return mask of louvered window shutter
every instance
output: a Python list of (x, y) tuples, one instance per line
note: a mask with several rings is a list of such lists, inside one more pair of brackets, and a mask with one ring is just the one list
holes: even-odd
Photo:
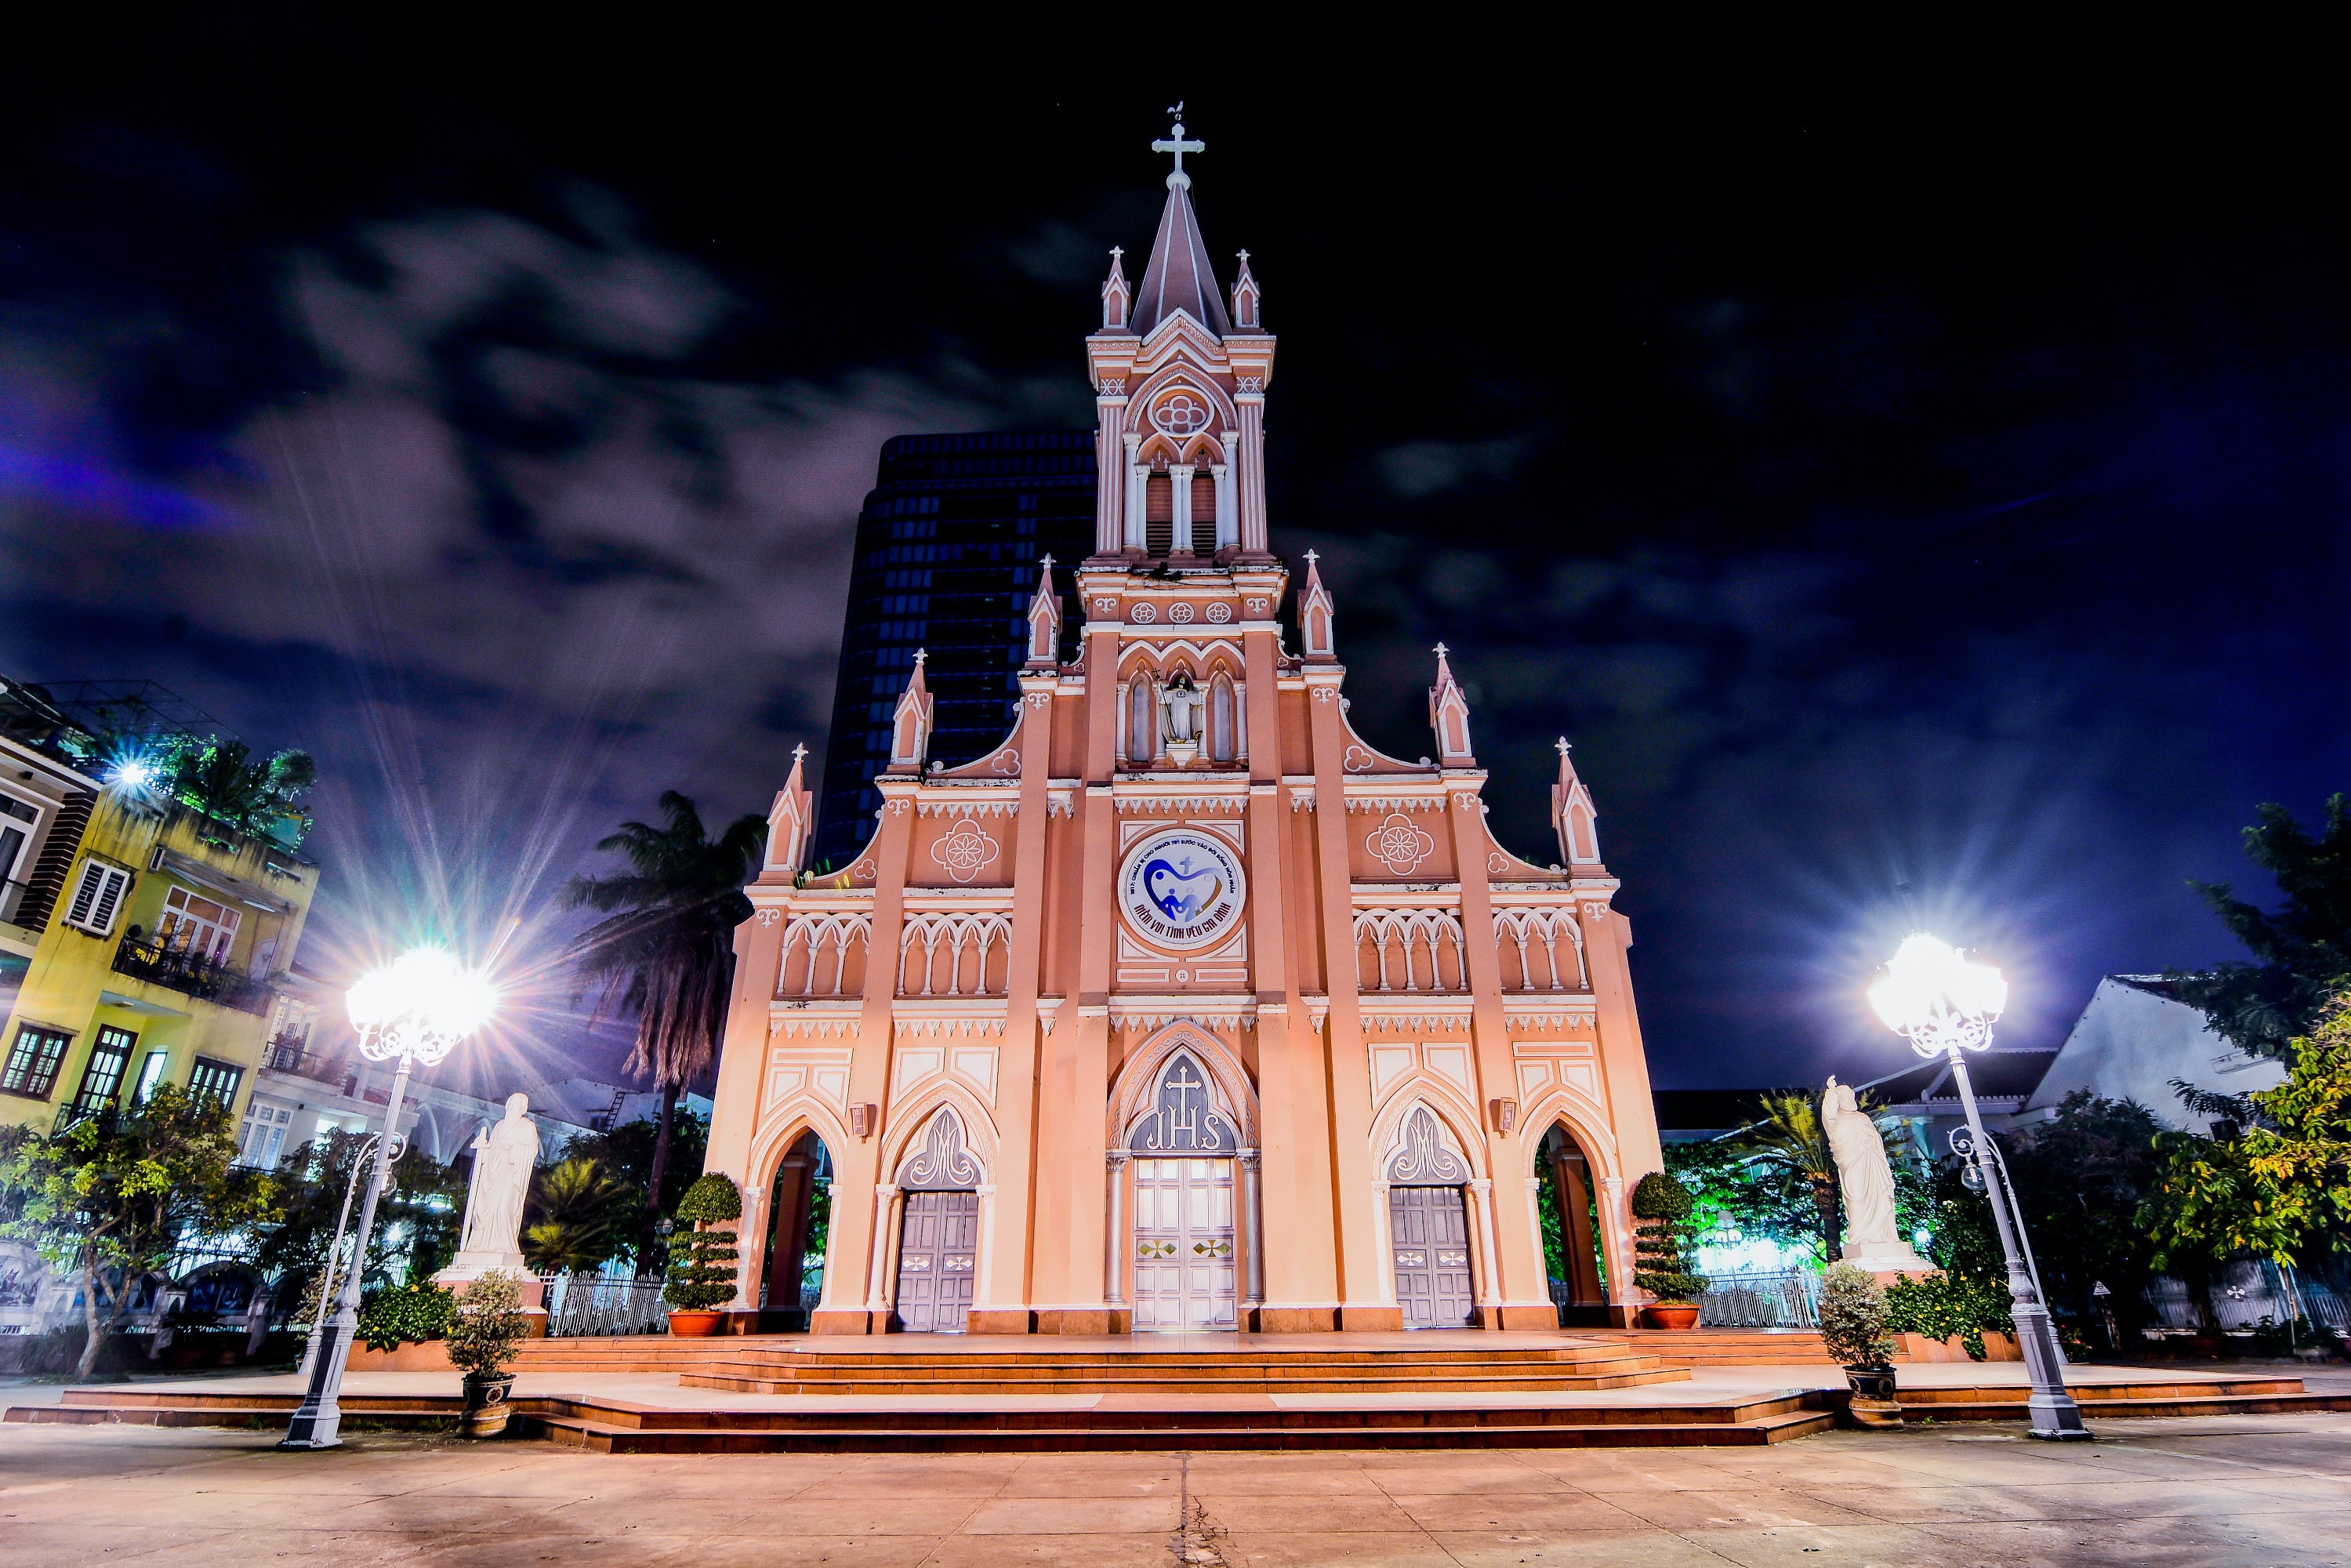
[(66, 922), (100, 937), (110, 934), (129, 881), (129, 873), (96, 861), (87, 861), (65, 915)]

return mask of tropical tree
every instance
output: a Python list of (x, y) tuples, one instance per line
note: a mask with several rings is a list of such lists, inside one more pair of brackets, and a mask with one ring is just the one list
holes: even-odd
[(2203, 972), (2170, 976), (2179, 998), (2205, 1010), (2213, 1029), (2249, 1054), (2283, 1060), (2292, 1054), (2295, 1039), (2309, 1035), (2332, 998), (2351, 986), (2351, 800), (2339, 793), (2327, 800), (2319, 833), (2308, 832), (2282, 805), (2263, 804), (2257, 809), (2258, 823), (2242, 831), (2247, 856), (2274, 879), (2285, 901), (2274, 915), (2236, 897), (2227, 884), (2191, 883), (2258, 962), (2225, 962)]
[(525, 1258), (534, 1270), (540, 1272), (590, 1272), (623, 1249), (628, 1236), (624, 1211), (634, 1207), (635, 1189), (604, 1171), (593, 1158), (569, 1158), (538, 1174), (534, 1201), (539, 1218), (525, 1227), (522, 1240)]
[[(320, 1277), (340, 1221), (355, 1228), (360, 1194), (373, 1159), (371, 1134), (329, 1131), (283, 1155), (275, 1174), (277, 1193), (274, 1221), (260, 1228), (249, 1259), (266, 1278), (310, 1281)], [(454, 1166), (436, 1164), (413, 1147), (392, 1164), (389, 1184), (381, 1197), (361, 1276), (363, 1290), (379, 1290), (401, 1277), (412, 1281), (428, 1278), (455, 1257), (466, 1184)]]
[[(2184, 1132), (2162, 1134), (2156, 1142), (2164, 1164), (2138, 1218), (2156, 1245), (2155, 1266), (2167, 1268), (2176, 1260), (2194, 1266), (2250, 1252), (2291, 1268), (2317, 1251), (2351, 1252), (2351, 994), (2336, 999), (2308, 1035), (2292, 1040), (2293, 1067), (2283, 1085), (2220, 1101), (2241, 1117), (2216, 1122), (2212, 1137)], [(2184, 1094), (2193, 1108), (2210, 1110), (2215, 1096), (2197, 1096), (2192, 1090)]]
[[(2136, 1218), (2155, 1183), (2159, 1163), (2155, 1142), (2163, 1127), (2145, 1106), (2076, 1091), (2061, 1101), (2053, 1118), (2008, 1138), (2003, 1145), (2043, 1288), (2051, 1307), (2071, 1312), (2081, 1324), (2097, 1323), (2101, 1316), (2095, 1288), (2105, 1284), (2126, 1344), (2136, 1343), (2144, 1311), (2142, 1292), (2152, 1272), (2152, 1247)], [(1989, 1208), (1978, 1197), (1975, 1209)]]
[(1822, 1260), (1831, 1263), (1840, 1260), (1840, 1200), (1834, 1160), (1821, 1116), (1822, 1092), (1813, 1089), (1767, 1091), (1759, 1097), (1759, 1119), (1734, 1140), (1750, 1166), (1786, 1199), (1808, 1197), (1816, 1215)]
[(574, 941), (570, 954), (584, 988), (599, 992), (598, 1009), (636, 1017), (637, 1032), (628, 1071), (655, 1082), (662, 1090), (662, 1111), (644, 1199), (640, 1264), (648, 1257), (651, 1230), (661, 1212), (661, 1196), (676, 1102), (684, 1090), (710, 1068), (723, 1030), (732, 972), (732, 931), (752, 914), (742, 886), (757, 870), (765, 845), (767, 823), (755, 814), (739, 817), (712, 841), (692, 800), (673, 789), (658, 798), (663, 827), (630, 821), (594, 847), (626, 856), (630, 870), (601, 878), (575, 877), (567, 890), (570, 904), (610, 913)]
[(121, 1322), (147, 1275), (164, 1271), (177, 1249), (191, 1239), (240, 1231), (272, 1219), (277, 1188), (271, 1176), (234, 1165), (238, 1150), (228, 1106), (216, 1098), (165, 1084), (138, 1105), (89, 1116), (56, 1134), (18, 1139), (0, 1180), (16, 1215), (0, 1231), (35, 1243), (51, 1268), (78, 1281), (84, 1305), (85, 1336), (77, 1375), (89, 1376), (109, 1333)]

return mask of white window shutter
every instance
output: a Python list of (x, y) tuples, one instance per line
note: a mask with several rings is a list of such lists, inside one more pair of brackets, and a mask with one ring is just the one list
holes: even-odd
[(128, 872), (96, 861), (86, 861), (65, 917), (66, 922), (99, 937), (110, 935), (130, 879)]

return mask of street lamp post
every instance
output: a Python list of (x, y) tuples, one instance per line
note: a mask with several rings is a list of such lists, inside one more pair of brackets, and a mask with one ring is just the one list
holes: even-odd
[(2064, 1388), (2062, 1360), (2050, 1315), (2022, 1260), (2001, 1192), (2001, 1174), (1994, 1167), (1991, 1143), (1983, 1127), (1962, 1052), (1982, 1051), (1991, 1044), (1992, 1025), (2004, 1010), (2008, 986), (1997, 967), (1970, 961), (1954, 948), (1929, 935), (1908, 936), (1867, 993), (1873, 1008), (1886, 1026), (1907, 1038), (1921, 1057), (1945, 1056), (1959, 1092), (1977, 1163), (2002, 1249), (2012, 1303), (2011, 1317), (2032, 1389), (2028, 1404), (2033, 1437), (2059, 1440), (2089, 1438), (2078, 1405)]
[(496, 993), (484, 977), (461, 967), (451, 955), (436, 947), (409, 951), (389, 967), (366, 974), (347, 994), (348, 1009), (363, 1054), (372, 1061), (398, 1059), (387, 1114), (360, 1211), (351, 1266), (344, 1273), (333, 1312), (310, 1359), (308, 1390), (279, 1448), (315, 1449), (340, 1446), (338, 1398), (355, 1331), (364, 1260), (380, 1195), (386, 1184), (412, 1064), (435, 1065), (463, 1039), (486, 1021), (495, 1006)]

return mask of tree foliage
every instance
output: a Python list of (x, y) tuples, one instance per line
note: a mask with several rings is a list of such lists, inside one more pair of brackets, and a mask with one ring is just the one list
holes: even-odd
[(536, 1174), (533, 1201), (538, 1218), (524, 1227), (521, 1246), (527, 1261), (538, 1272), (591, 1272), (624, 1249), (637, 1190), (606, 1172), (593, 1158), (570, 1157)]
[(1820, 1257), (1833, 1262), (1841, 1257), (1840, 1197), (1834, 1157), (1821, 1116), (1822, 1092), (1816, 1090), (1792, 1089), (1766, 1092), (1759, 1097), (1758, 1124), (1741, 1132), (1732, 1142), (1782, 1211), (1795, 1202), (1810, 1203)]
[(2249, 1251), (2290, 1267), (2318, 1251), (2351, 1252), (2351, 994), (2325, 1009), (2310, 1033), (2289, 1041), (2293, 1066), (2284, 1084), (2231, 1099), (2242, 1120), (2216, 1122), (2211, 1137), (2189, 1132), (2163, 1132), (2156, 1141), (2163, 1163), (2138, 1219), (2156, 1243), (2155, 1265), (2220, 1260)]
[(450, 1291), (422, 1279), (370, 1294), (362, 1301), (357, 1315), (356, 1339), (373, 1349), (389, 1353), (404, 1343), (426, 1342), (444, 1336), (455, 1300)]
[(1889, 1363), (1894, 1348), (1886, 1332), (1888, 1312), (1886, 1296), (1870, 1275), (1855, 1265), (1840, 1262), (1833, 1264), (1823, 1273), (1819, 1307), (1819, 1330), (1831, 1358), (1848, 1367), (1882, 1367)]
[(1643, 1176), (1635, 1186), (1629, 1206), (1635, 1221), (1635, 1286), (1649, 1292), (1662, 1303), (1687, 1303), (1704, 1293), (1709, 1281), (1690, 1271), (1684, 1255), (1683, 1228), (1693, 1212), (1692, 1196), (1671, 1175), (1654, 1171)]
[[(321, 1273), (349, 1192), (350, 1200), (344, 1254), (349, 1257), (349, 1227), (356, 1227), (367, 1176), (359, 1167), (371, 1142), (371, 1134), (339, 1131), (327, 1133), (282, 1155), (276, 1174), (278, 1199), (277, 1219), (259, 1232), (248, 1259), (268, 1279), (315, 1278)], [(466, 1184), (455, 1165), (436, 1165), (413, 1147), (392, 1165), (388, 1187), (381, 1197), (361, 1279), (362, 1291), (381, 1290), (402, 1279), (427, 1279), (455, 1257)]]
[(635, 1017), (638, 1028), (628, 1071), (653, 1080), (663, 1091), (663, 1112), (645, 1190), (644, 1229), (649, 1233), (659, 1208), (675, 1103), (682, 1091), (710, 1069), (722, 1034), (732, 973), (733, 932), (752, 912), (742, 887), (758, 868), (766, 840), (765, 820), (747, 813), (710, 840), (693, 800), (674, 789), (659, 797), (663, 827), (630, 821), (595, 847), (627, 857), (629, 871), (600, 878), (574, 877), (566, 893), (570, 904), (608, 913), (572, 944), (571, 958), (583, 987), (599, 993), (599, 1009)]
[(2310, 1034), (2333, 997), (2351, 988), (2351, 800), (2339, 793), (2326, 800), (2321, 829), (2314, 836), (2283, 806), (2267, 802), (2257, 809), (2258, 823), (2242, 831), (2246, 855), (2274, 879), (2285, 903), (2274, 915), (2236, 897), (2229, 884), (2192, 884), (2256, 961), (2222, 963), (2205, 972), (2171, 976), (2179, 998), (2204, 1011), (2215, 1030), (2248, 1053), (2282, 1060), (2291, 1053), (2293, 1040)]
[(2142, 1292), (2153, 1270), (2153, 1248), (2138, 1219), (2139, 1209), (2154, 1188), (2159, 1165), (2155, 1143), (2163, 1127), (2145, 1106), (2076, 1091), (2060, 1103), (2053, 1118), (2002, 1141), (2043, 1287), (2052, 1310), (2070, 1314), (2081, 1324), (2101, 1321), (2095, 1286), (2105, 1284), (2126, 1343), (2131, 1343), (2145, 1315)]
[(515, 1349), (527, 1333), (527, 1321), (519, 1309), (520, 1291), (517, 1281), (505, 1270), (491, 1270), (477, 1277), (455, 1297), (445, 1328), (446, 1354), (453, 1366), (472, 1378), (497, 1376), (513, 1359)]
[(83, 1296), (86, 1334), (78, 1375), (89, 1375), (109, 1333), (120, 1322), (147, 1274), (165, 1271), (174, 1253), (188, 1241), (240, 1231), (274, 1218), (277, 1184), (266, 1175), (234, 1166), (238, 1150), (228, 1107), (213, 1097), (163, 1084), (141, 1103), (85, 1118), (59, 1134), (21, 1137), (3, 1176), (16, 1212), (5, 1233), (34, 1242), (52, 1269), (77, 1280)]

